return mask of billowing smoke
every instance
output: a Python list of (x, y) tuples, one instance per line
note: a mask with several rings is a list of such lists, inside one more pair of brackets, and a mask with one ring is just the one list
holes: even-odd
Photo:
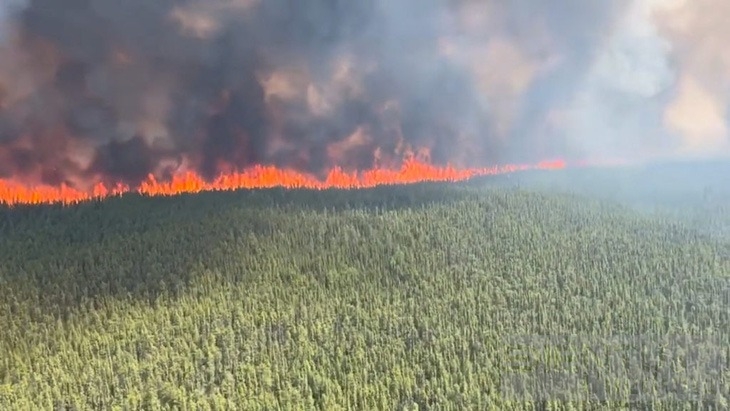
[(397, 161), (409, 152), (428, 153), (432, 162), (469, 166), (550, 158), (728, 154), (730, 55), (722, 44), (729, 27), (722, 19), (730, 14), (730, 4), (723, 0), (553, 0), (305, 0), (4, 0), (0, 6), (0, 176), (78, 185), (100, 179), (135, 184), (151, 173), (162, 178), (180, 169), (194, 169), (209, 177), (227, 169), (241, 169), (254, 164), (272, 164), (317, 173), (335, 166), (358, 170)]
[(730, 36), (730, 2), (717, 0), (671, 0), (657, 14), (661, 30), (674, 46), (673, 55), (680, 69), (675, 92), (670, 102), (665, 108), (663, 119), (667, 129), (683, 135), (684, 149), (700, 153), (710, 150), (718, 150), (727, 151), (730, 144), (728, 137), (728, 119), (730, 115), (730, 51), (726, 44)]

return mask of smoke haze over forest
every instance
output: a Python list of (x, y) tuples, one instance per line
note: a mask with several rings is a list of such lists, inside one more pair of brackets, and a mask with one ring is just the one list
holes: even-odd
[(399, 160), (410, 150), (427, 150), (433, 163), (475, 167), (507, 162), (531, 162), (548, 158), (585, 159), (620, 158), (632, 161), (661, 157), (689, 158), (730, 155), (730, 50), (723, 44), (730, 35), (730, 2), (723, 0), (552, 0), (373, 0), (351, 1), (325, 0), (5, 0), (0, 3), (0, 177), (73, 184), (98, 179), (136, 184), (150, 173), (163, 177), (181, 169), (192, 169), (211, 177), (228, 168), (242, 168), (255, 164), (272, 164), (317, 173), (335, 166), (362, 169)]

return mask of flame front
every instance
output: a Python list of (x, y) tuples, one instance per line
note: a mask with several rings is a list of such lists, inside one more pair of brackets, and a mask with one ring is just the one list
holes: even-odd
[(212, 181), (207, 181), (195, 172), (189, 171), (175, 175), (169, 182), (159, 182), (151, 175), (136, 188), (119, 184), (109, 187), (99, 182), (92, 190), (84, 191), (72, 188), (66, 185), (57, 186), (41, 185), (31, 186), (9, 180), (0, 179), (0, 203), (10, 206), (24, 204), (62, 204), (67, 205), (134, 192), (148, 196), (171, 196), (187, 193), (196, 193), (206, 191), (228, 191), (246, 189), (281, 187), (293, 189), (326, 189), (330, 188), (347, 189), (369, 188), (384, 185), (410, 184), (421, 182), (453, 182), (462, 181), (479, 176), (494, 175), (533, 169), (560, 169), (566, 167), (563, 160), (547, 161), (532, 165), (508, 165), (483, 168), (456, 168), (449, 166), (435, 166), (418, 159), (406, 159), (399, 169), (380, 168), (350, 173), (338, 168), (332, 169), (324, 179), (319, 179), (312, 175), (288, 169), (284, 169), (271, 166), (255, 166), (241, 172), (224, 173)]

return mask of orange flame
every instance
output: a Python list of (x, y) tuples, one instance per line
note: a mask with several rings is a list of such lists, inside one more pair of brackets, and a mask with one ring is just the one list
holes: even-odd
[(560, 169), (565, 167), (565, 162), (561, 160), (543, 162), (533, 165), (509, 165), (484, 168), (474, 168), (460, 169), (449, 166), (442, 167), (431, 165), (418, 159), (406, 159), (399, 169), (374, 169), (362, 172), (348, 173), (339, 168), (331, 170), (325, 180), (321, 180), (311, 175), (291, 170), (277, 168), (272, 166), (256, 166), (241, 172), (235, 172), (223, 174), (213, 181), (207, 181), (194, 172), (187, 172), (176, 175), (168, 182), (159, 182), (151, 175), (139, 187), (134, 189), (121, 184), (113, 187), (108, 187), (100, 183), (88, 192), (75, 189), (63, 184), (58, 187), (45, 185), (29, 186), (9, 180), (0, 179), (0, 204), (10, 205), (31, 204), (62, 204), (67, 205), (134, 192), (148, 196), (172, 196), (184, 193), (195, 193), (205, 191), (226, 191), (244, 189), (281, 187), (289, 188), (318, 189), (338, 188), (343, 189), (369, 188), (384, 185), (410, 184), (420, 182), (450, 182), (463, 181), (477, 176), (494, 175), (533, 169)]

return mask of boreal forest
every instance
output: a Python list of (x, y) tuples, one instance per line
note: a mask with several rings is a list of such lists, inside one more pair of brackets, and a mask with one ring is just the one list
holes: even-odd
[(132, 194), (73, 205), (5, 206), (0, 213), (0, 409), (9, 410), (624, 410), (727, 409), (730, 396), (730, 193), (719, 174), (724, 167), (672, 167), (535, 171), (474, 179), (463, 183), (428, 183), (357, 190), (251, 190), (159, 197)]

